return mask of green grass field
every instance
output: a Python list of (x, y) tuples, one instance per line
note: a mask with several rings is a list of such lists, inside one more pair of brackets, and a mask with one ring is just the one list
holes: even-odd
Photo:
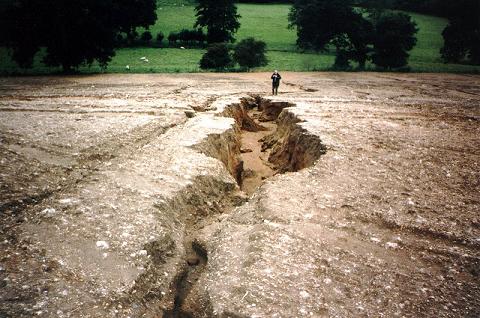
[[(237, 40), (252, 36), (267, 43), (267, 56), (270, 62), (267, 66), (255, 69), (255, 71), (268, 71), (275, 69), (294, 71), (310, 71), (329, 70), (333, 64), (334, 58), (334, 53), (307, 53), (299, 51), (295, 46), (296, 36), (296, 31), (288, 28), (288, 14), (290, 6), (285, 4), (262, 5), (258, 4), (238, 4), (238, 10), (241, 17), (241, 27), (236, 35)], [(173, 48), (128, 48), (117, 50), (116, 54), (106, 71), (112, 73), (119, 73), (132, 72), (136, 73), (179, 72), (201, 72), (198, 63), (205, 50), (194, 48), (181, 49)], [(417, 22), (419, 28), (417, 45), (411, 52), (409, 63), (412, 71), (419, 72), (480, 72), (480, 67), (476, 66), (452, 64), (445, 64), (441, 61), (439, 51), (443, 44), (441, 33), (447, 23), (445, 19), (417, 14), (412, 14), (413, 19)], [(183, 0), (160, 0), (157, 11), (158, 17), (157, 23), (149, 29), (155, 38), (157, 33), (161, 31), (167, 36), (171, 31), (179, 31), (184, 28), (191, 29), (195, 21), (193, 1)], [(0, 49), (0, 73), (7, 74), (42, 74), (59, 72), (60, 69), (47, 68), (40, 63), (41, 58), (37, 57), (32, 70), (21, 70), (10, 60), (5, 49)], [(79, 68), (82, 73), (94, 73), (102, 71), (99, 67), (95, 65), (90, 68), (84, 67)], [(150, 60), (148, 64), (139, 59), (144, 56)], [(374, 70), (374, 65), (367, 65), (367, 70)], [(130, 70), (126, 71), (126, 65), (130, 65)], [(164, 45), (168, 44), (165, 38)]]

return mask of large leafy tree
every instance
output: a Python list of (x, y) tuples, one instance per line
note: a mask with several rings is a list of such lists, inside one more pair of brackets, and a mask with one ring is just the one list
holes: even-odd
[(149, 26), (154, 24), (157, 18), (156, 12), (157, 0), (115, 0), (113, 2), (116, 21), (121, 28), (121, 31), (128, 33), (134, 32), (136, 27), (141, 27), (148, 28)]
[[(290, 27), (297, 27), (297, 45), (302, 48), (323, 50), (332, 45), (336, 47), (336, 55), (335, 66), (342, 68), (349, 67), (349, 60), (357, 61), (360, 68), (364, 68), (367, 60), (371, 59), (378, 66), (388, 68), (397, 68), (406, 65), (409, 56), (408, 51), (412, 49), (416, 42), (415, 34), (417, 30), (415, 24), (408, 15), (401, 13), (386, 13), (383, 9), (387, 2), (383, 0), (295, 0), (289, 15)], [(360, 4), (370, 11), (368, 18), (353, 7)]]
[(389, 69), (402, 67), (406, 65), (409, 55), (408, 51), (409, 51), (416, 45), (416, 39), (415, 35), (418, 30), (414, 21), (412, 21), (411, 16), (403, 13), (383, 13), (375, 23), (375, 30), (373, 62), (378, 66)]
[(351, 15), (350, 22), (347, 27), (346, 35), (350, 43), (351, 47), (347, 54), (348, 58), (358, 63), (360, 69), (364, 69), (371, 50), (369, 46), (373, 41), (375, 35), (373, 25), (371, 21), (363, 17), (363, 15), (354, 11)]
[(321, 50), (325, 49), (326, 45), (337, 36), (348, 32), (349, 25), (355, 14), (351, 5), (351, 1), (347, 0), (296, 0), (293, 5), (289, 14), (290, 28), (296, 27), (297, 31), (297, 45), (302, 48), (309, 48), (317, 50)]
[(207, 27), (207, 43), (234, 42), (233, 34), (239, 29), (240, 25), (239, 21), (240, 15), (237, 14), (237, 8), (235, 5), (233, 0), (198, 0), (198, 4), (195, 9), (197, 19), (194, 27)]
[(150, 25), (154, 24), (157, 18), (156, 12), (157, 0), (114, 0), (114, 7), (112, 12), (115, 12), (115, 21), (120, 27), (120, 31), (126, 34), (127, 44), (132, 45), (138, 35), (135, 28), (140, 27), (148, 28)]
[(115, 40), (119, 32), (127, 32), (138, 26), (147, 26), (155, 22), (155, 0), (139, 0), (135, 1), (119, 0), (17, 0), (13, 0), (3, 5), (0, 25), (2, 42), (11, 50), (13, 59), (24, 68), (32, 65), (33, 58), (40, 49), (45, 48), (45, 53), (43, 61), (47, 66), (60, 66), (67, 72), (83, 64), (91, 65), (94, 61), (98, 61), (104, 68), (114, 55)]
[(317, 50), (323, 50), (330, 44), (335, 45), (337, 54), (336, 66), (344, 67), (349, 65), (349, 60), (353, 60), (359, 63), (359, 68), (364, 68), (366, 62), (368, 57), (369, 49), (368, 44), (372, 42), (373, 27), (370, 21), (364, 18), (362, 14), (356, 11), (353, 7), (353, 1), (345, 0), (296, 0), (289, 14), (290, 27), (296, 27), (297, 31), (297, 45), (302, 48), (309, 48)]
[(450, 3), (448, 13), (450, 22), (442, 33), (444, 40), (444, 45), (441, 50), (442, 58), (447, 62), (457, 62), (466, 59), (475, 64), (480, 64), (480, 1), (476, 0), (460, 0)]

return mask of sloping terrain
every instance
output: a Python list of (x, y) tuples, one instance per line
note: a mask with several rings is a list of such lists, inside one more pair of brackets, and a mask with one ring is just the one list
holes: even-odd
[(480, 123), (480, 77), (437, 74), (284, 73), (279, 96), (269, 96), (269, 73), (247, 74), (143, 75), (70, 77), (0, 78), (0, 317), (470, 317), (480, 316), (480, 200), (479, 193)]

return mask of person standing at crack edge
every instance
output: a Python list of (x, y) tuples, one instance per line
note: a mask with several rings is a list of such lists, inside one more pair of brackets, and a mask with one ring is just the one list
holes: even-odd
[(280, 84), (281, 77), (277, 70), (275, 70), (271, 77), (272, 81), (272, 95), (278, 95), (278, 88)]

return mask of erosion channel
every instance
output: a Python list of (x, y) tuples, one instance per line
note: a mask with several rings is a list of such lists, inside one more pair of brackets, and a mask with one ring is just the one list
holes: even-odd
[(293, 103), (266, 100), (258, 96), (243, 98), (240, 103), (228, 106), (222, 115), (234, 118), (240, 137), (240, 156), (239, 161), (234, 171), (230, 171), (237, 181), (240, 187), (247, 195), (252, 195), (264, 180), (278, 173), (294, 172), (312, 165), (319, 156), (325, 152), (325, 148), (318, 137), (310, 134), (299, 125), (300, 120), (291, 112), (282, 112), (284, 108), (295, 107)]
[(295, 107), (295, 105), (287, 102), (270, 101), (256, 96), (241, 99), (240, 103), (235, 103), (227, 106), (219, 115), (233, 118), (235, 122), (235, 138), (226, 138), (231, 141), (227, 147), (218, 142), (218, 136), (208, 136), (207, 141), (195, 146), (200, 151), (223, 162), (225, 166), (239, 186), (242, 192), (228, 195), (215, 207), (208, 209), (210, 212), (205, 213), (204, 208), (199, 206), (190, 215), (185, 222), (185, 262), (184, 269), (178, 274), (174, 281), (174, 308), (166, 312), (165, 317), (186, 317), (209, 316), (214, 315), (205, 295), (199, 295), (195, 285), (208, 265), (208, 250), (202, 242), (196, 238), (196, 233), (204, 227), (209, 226), (215, 219), (215, 215), (222, 214), (228, 214), (232, 209), (245, 203), (248, 199), (263, 183), (267, 179), (279, 173), (298, 171), (311, 165), (325, 152), (325, 147), (317, 136), (310, 135), (298, 124), (300, 120), (291, 112), (283, 111), (286, 107)]

